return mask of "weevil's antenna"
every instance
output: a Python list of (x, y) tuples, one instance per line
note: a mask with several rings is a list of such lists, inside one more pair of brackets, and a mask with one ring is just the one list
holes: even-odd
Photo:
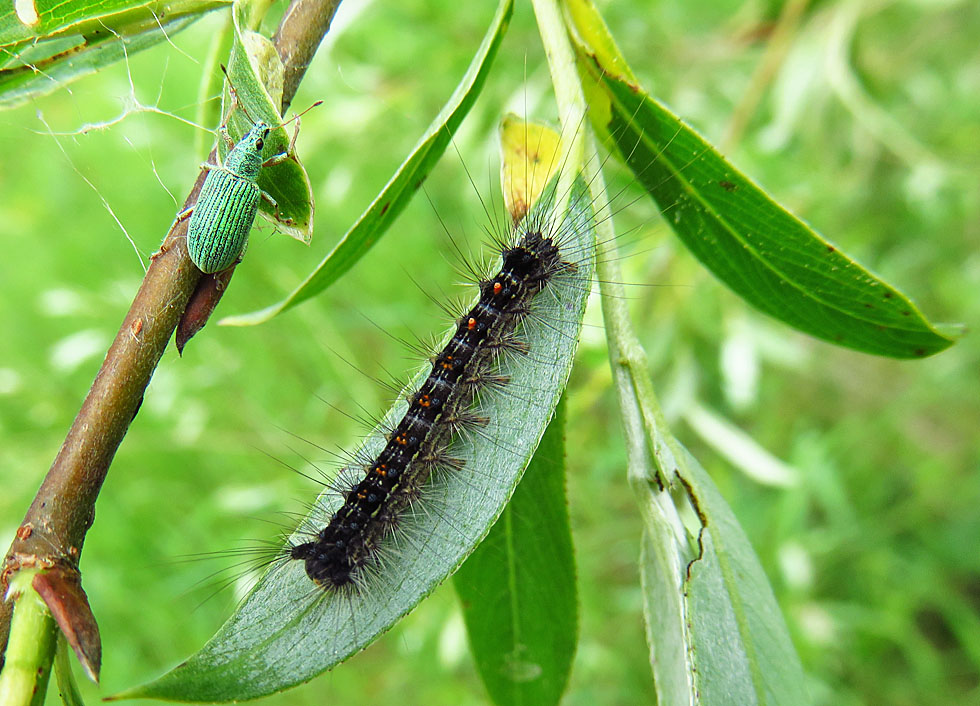
[(230, 91), (232, 95), (232, 104), (227, 115), (230, 116), (236, 106), (240, 108), (250, 122), (254, 125), (256, 121), (252, 117), (248, 112), (244, 102), (239, 101), (237, 92), (233, 84), (225, 66), (221, 63), (220, 67), (228, 82)]
[(318, 100), (301, 112), (295, 115), (290, 119), (280, 123), (278, 127), (284, 127), (293, 121), (297, 121), (300, 117), (308, 112), (314, 108), (319, 106), (323, 104), (323, 100)]
[[(244, 103), (238, 100), (238, 95), (225, 66), (222, 64), (220, 67), (228, 82), (233, 99), (233, 103), (229, 113), (229, 117), (235, 106), (239, 106), (245, 115), (252, 124), (257, 123), (248, 112)], [(323, 101), (318, 100), (301, 112), (289, 119), (280, 123), (275, 127), (284, 127), (292, 122), (297, 120), (315, 107), (322, 105)]]

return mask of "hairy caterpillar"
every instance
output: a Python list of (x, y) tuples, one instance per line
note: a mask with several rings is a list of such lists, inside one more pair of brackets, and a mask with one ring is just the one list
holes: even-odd
[[(184, 681), (201, 665), (228, 662), (248, 668), (248, 694), (268, 693), (274, 683), (299, 683), (364, 647), (449, 575), (484, 536), (509, 499), (550, 418), (569, 374), (592, 281), (594, 242), (591, 196), (582, 178), (562, 180), (556, 175), (514, 231), (496, 236), (502, 263), (495, 275), (481, 278), (479, 298), (458, 321), (441, 350), (364, 444), (338, 478), (359, 477), (338, 495), (336, 479), (314, 504), (312, 512), (277, 555), (270, 569), (214, 638), (193, 659), (170, 674)], [(204, 671), (197, 689), (202, 700), (218, 695)], [(284, 643), (306, 655), (304, 660), (290, 660), (278, 648)], [(544, 157), (545, 164), (556, 168), (557, 152)]]
[(404, 509), (419, 495), (434, 466), (445, 465), (462, 472), (463, 462), (446, 456), (446, 447), (459, 427), (482, 421), (468, 411), (481, 384), (506, 385), (508, 378), (490, 373), (498, 354), (505, 349), (524, 351), (524, 344), (514, 333), (519, 322), (530, 310), (531, 300), (540, 293), (559, 272), (575, 265), (563, 260), (556, 234), (546, 232), (538, 222), (520, 227), (516, 245), (501, 249), (502, 267), (496, 275), (479, 283), (480, 299), (458, 322), (450, 341), (433, 359), (431, 372), (409, 400), (409, 406), (381, 453), (368, 466), (366, 477), (346, 494), (345, 503), (313, 540), (291, 547), (290, 558), (303, 561), (308, 576), (318, 586), (329, 589), (342, 588), (356, 581), (356, 573), (366, 565), (375, 563), (379, 543), (390, 533)]

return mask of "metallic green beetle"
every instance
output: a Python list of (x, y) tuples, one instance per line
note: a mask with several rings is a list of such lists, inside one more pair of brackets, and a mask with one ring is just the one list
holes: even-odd
[(196, 266), (205, 273), (220, 272), (237, 263), (243, 255), (261, 197), (267, 199), (279, 215), (278, 205), (270, 195), (260, 189), (257, 183), (261, 168), (284, 162), (292, 151), (295, 133), (288, 150), (263, 161), (262, 152), (271, 128), (266, 122), (254, 122), (253, 127), (234, 145), (225, 128), (220, 129), (222, 136), (231, 147), (223, 166), (207, 163), (201, 165), (209, 171), (191, 215), (187, 236), (188, 253)]

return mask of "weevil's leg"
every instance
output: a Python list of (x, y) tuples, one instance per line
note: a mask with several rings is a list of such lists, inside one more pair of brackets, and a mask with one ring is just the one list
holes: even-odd
[(273, 156), (269, 158), (262, 163), (262, 168), (276, 165), (282, 163), (290, 158), (290, 153), (285, 152)]
[(282, 153), (273, 156), (263, 162), (263, 167), (272, 166), (283, 162), (290, 158), (295, 152), (295, 145), (298, 135), (300, 124), (300, 120), (298, 116), (295, 119), (295, 127), (290, 141), (286, 151)]
[[(182, 221), (189, 217), (193, 213), (196, 203), (177, 213), (168, 231), (168, 235)], [(169, 248), (165, 246), (166, 238), (159, 250), (151, 254), (150, 259), (152, 262), (164, 254)]]
[[(224, 141), (226, 146), (229, 150), (233, 149), (235, 145), (235, 141), (231, 137), (225, 124), (219, 128), (219, 133)], [(230, 112), (229, 115), (230, 118)]]
[(209, 162), (204, 162), (200, 164), (199, 168), (208, 171), (228, 171), (226, 168), (218, 164), (213, 164)]
[[(222, 138), (229, 149), (233, 148), (235, 144), (228, 132), (227, 125), (238, 103), (238, 97), (233, 85), (232, 86), (229, 77), (229, 86), (231, 94), (231, 100), (229, 103), (228, 111), (222, 116), (222, 121), (218, 129), (219, 134)], [(227, 73), (222, 65), (222, 70), (227, 78)]]
[(174, 220), (171, 226), (171, 229), (185, 219), (191, 215), (196, 205), (196, 203), (181, 211), (176, 215)]
[(284, 224), (289, 225), (293, 222), (291, 218), (283, 218), (280, 211), (278, 204), (272, 196), (263, 190), (260, 193), (261, 197), (274, 208), (275, 212), (274, 217), (275, 215), (276, 220)]
[(287, 154), (293, 154), (295, 150), (295, 145), (300, 127), (301, 120), (298, 114), (295, 119), (295, 124), (293, 134), (290, 141), (289, 145), (287, 149)]
[[(231, 82), (229, 77), (228, 79), (229, 87), (231, 95), (231, 100), (229, 104), (228, 112), (223, 117), (220, 130), (221, 130), (227, 133), (227, 125), (230, 118), (238, 104), (238, 94)], [(224, 71), (223, 66), (222, 69)]]
[(282, 220), (279, 206), (275, 199), (268, 193), (263, 190), (260, 190), (260, 194), (261, 198), (265, 200), (268, 204), (274, 208), (276, 220)]
[(260, 194), (261, 198), (265, 199), (269, 205), (270, 205), (275, 209), (277, 218), (280, 216), (278, 203), (276, 201), (270, 194), (263, 190), (260, 190)]

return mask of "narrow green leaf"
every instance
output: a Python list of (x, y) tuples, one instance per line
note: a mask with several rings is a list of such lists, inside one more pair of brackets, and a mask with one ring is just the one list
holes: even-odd
[(482, 679), (496, 705), (536, 704), (542, 706), (559, 703), (566, 686), (576, 645), (577, 605), (574, 558), (565, 489), (564, 403), (560, 403), (515, 494), (489, 534), (454, 576), (454, 584), (461, 600), (471, 648)]
[(650, 659), (659, 704), (694, 704), (694, 669), (686, 625), (686, 611), (683, 589), (683, 581), (687, 564), (693, 558), (686, 555), (684, 538), (679, 542), (676, 534), (677, 528), (669, 520), (677, 515), (668, 498), (651, 492), (647, 494), (642, 504), (645, 526), (642, 539), (640, 563), (643, 601), (647, 640), (650, 650)]
[(205, 13), (228, 4), (226, 0), (177, 0), (173, 2), (138, 0), (106, 0), (98, 3), (74, 0), (18, 0), (7, 4), (0, 13), (0, 108), (15, 107), (34, 97), (48, 93), (73, 80), (115, 62), (166, 39), (186, 27)]
[(802, 669), (768, 580), (748, 540), (729, 507), (707, 474), (685, 449), (686, 459), (680, 474), (689, 497), (703, 524), (699, 539), (702, 554), (688, 567), (685, 591), (696, 685), (702, 704), (806, 704), (810, 702)]
[[(619, 155), (647, 189), (682, 242), (708, 269), (740, 296), (764, 312), (804, 332), (842, 346), (893, 358), (920, 358), (942, 351), (954, 342), (931, 325), (906, 296), (859, 265), (770, 198), (761, 188), (726, 161), (711, 145), (636, 84), (600, 16), (588, 0), (568, 0), (581, 64), (589, 73), (590, 115), (598, 131), (609, 136)], [(591, 42), (600, 42), (601, 50), (592, 49)]]
[[(642, 494), (646, 527), (641, 562), (648, 639), (659, 698), (665, 703), (711, 706), (722, 704), (809, 704), (803, 672), (772, 589), (748, 540), (727, 504), (699, 463), (662, 427), (655, 435), (659, 468), (671, 470), (667, 476), (692, 504), (700, 524), (685, 531), (673, 501), (679, 496), (650, 482)], [(663, 463), (668, 457), (675, 460), (668, 467)]]
[[(626, 420), (628, 437), (635, 440), (645, 436), (643, 453), (631, 454), (630, 473), (644, 512), (645, 528), (642, 562), (645, 610), (652, 662), (661, 702), (710, 706), (717, 704), (809, 704), (803, 672), (775, 597), (755, 553), (732, 512), (703, 469), (666, 426), (645, 372), (633, 354), (624, 366), (630, 377), (617, 381), (621, 394), (631, 401)], [(697, 518), (686, 525), (682, 518), (691, 516), (676, 507), (685, 495)], [(629, 409), (640, 411), (639, 420)]]
[[(110, 29), (121, 33), (130, 28), (136, 33), (158, 24), (159, 18), (177, 15), (197, 14), (205, 4), (198, 0), (177, 0), (173, 2), (160, 0), (56, 0), (19, 0), (8, 5), (0, 12), (0, 47), (6, 48), (25, 39), (42, 40), (70, 33), (85, 36)], [(229, 4), (228, 0), (215, 0), (206, 4), (212, 8)]]
[[(560, 232), (569, 236), (568, 249), (587, 258), (578, 267), (549, 286), (552, 295), (535, 299), (536, 316), (526, 320), (525, 335), (531, 354), (506, 360), (500, 373), (510, 378), (506, 389), (481, 395), (480, 413), (490, 420), (477, 434), (465, 435), (451, 446), (452, 456), (465, 459), (465, 470), (429, 479), (424, 501), (438, 512), (421, 510), (406, 520), (405, 541), (398, 544), (398, 552), (386, 556), (382, 572), (371, 580), (371, 589), (354, 595), (318, 593), (297, 561), (266, 574), (233, 615), (201, 651), (158, 680), (122, 693), (116, 698), (147, 697), (189, 701), (225, 701), (255, 698), (306, 681), (364, 648), (409, 611), (462, 563), (499, 517), (547, 427), (566, 382), (575, 353), (592, 275), (591, 258), (595, 245), (591, 202), (583, 179), (576, 179), (568, 213)], [(371, 434), (355, 457), (373, 457), (386, 443), (385, 431), (404, 414), (408, 404), (402, 399), (390, 409), (383, 424)], [(328, 491), (316, 501), (311, 521), (319, 525), (334, 513), (341, 499)], [(411, 390), (426, 376), (427, 369), (416, 378)]]
[(42, 50), (54, 52), (51, 57), (34, 60), (36, 52), (25, 53), (22, 60), (18, 59), (0, 70), (0, 109), (14, 108), (33, 98), (53, 92), (67, 83), (157, 44), (187, 27), (196, 20), (197, 15), (175, 19), (151, 30), (128, 36), (125, 44), (111, 34), (88, 38), (69, 37), (55, 42), (47, 42), (37, 46), (38, 51)]
[(85, 706), (72, 672), (68, 647), (64, 635), (58, 634), (54, 663), (54, 669), (58, 688), (62, 703), (66, 706)]
[[(239, 102), (244, 109), (235, 110), (229, 118), (227, 131), (235, 142), (250, 129), (255, 121), (262, 120), (274, 128), (269, 134), (264, 152), (266, 158), (286, 152), (291, 138), (290, 130), (280, 125), (282, 121), (279, 112), (282, 101), (283, 67), (277, 52), (269, 39), (247, 29), (246, 19), (249, 11), (248, 2), (236, 2), (233, 8), (233, 40), (228, 72)], [(259, 213), (287, 235), (308, 244), (312, 237), (314, 204), (311, 184), (307, 172), (295, 154), (290, 159), (263, 169), (258, 180), (259, 187), (274, 198), (278, 205), (280, 218), (276, 218), (275, 209), (263, 199), (259, 202)], [(219, 138), (219, 155), (223, 162), (229, 147)], [(231, 99), (230, 89), (226, 94), (226, 106)]]
[(722, 158), (709, 144), (655, 101), (622, 82), (608, 77), (603, 80), (615, 105), (609, 129), (632, 170), (649, 191), (684, 244), (720, 279), (758, 309), (800, 330), (833, 343), (874, 354), (898, 358), (917, 358), (937, 353), (953, 343), (930, 324), (906, 296), (850, 259), (769, 198), (763, 191)]
[(381, 192), (334, 248), (305, 280), (283, 300), (262, 310), (222, 319), (219, 324), (241, 326), (261, 323), (324, 291), (353, 266), (382, 236), (421, 185), (448, 145), (453, 135), (479, 94), (510, 21), (513, 0), (501, 0), (492, 24), (469, 68), (450, 99), (409, 156), (402, 164)]
[[(584, 171), (594, 191), (599, 241), (606, 244), (597, 268), (612, 371), (624, 427), (630, 481), (637, 495), (645, 526), (641, 563), (647, 632), (659, 703), (696, 706), (722, 704), (808, 704), (802, 669), (776, 601), (756, 556), (733, 515), (705, 473), (668, 429), (649, 378), (646, 356), (634, 333), (622, 296), (621, 276), (614, 246), (616, 239), (601, 174), (591, 154)], [(566, 0), (566, 18), (587, 19), (590, 32), (605, 28), (589, 0)], [(603, 55), (619, 55), (609, 37), (601, 43)], [(687, 512), (685, 495), (694, 511)]]

